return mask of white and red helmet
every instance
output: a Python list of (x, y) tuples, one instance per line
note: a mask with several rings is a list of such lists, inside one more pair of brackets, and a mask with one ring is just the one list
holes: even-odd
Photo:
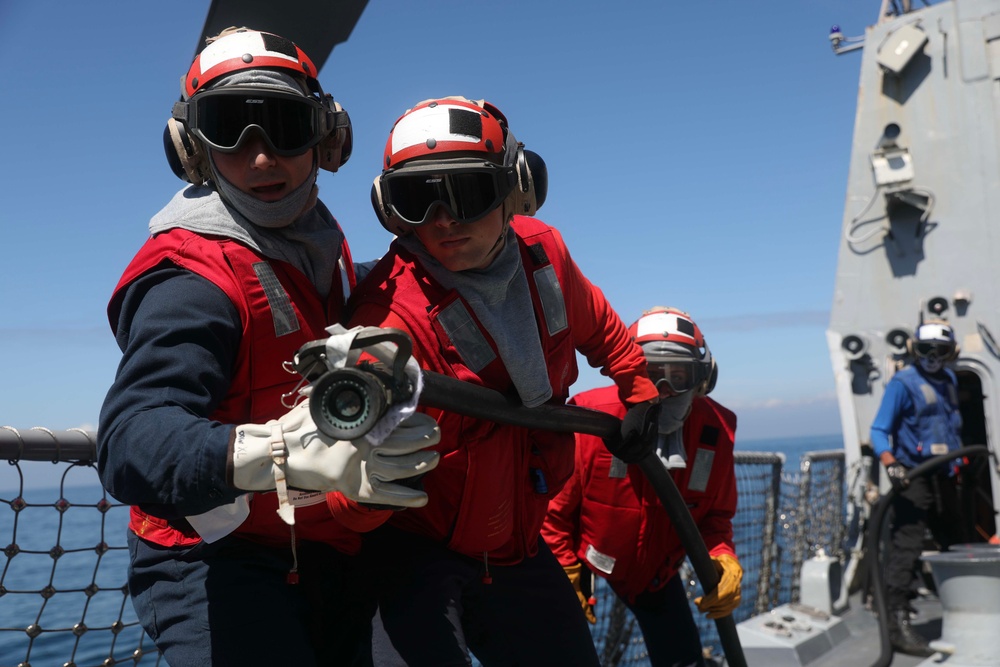
[(271, 33), (242, 28), (228, 28), (198, 53), (181, 82), (182, 99), (174, 104), (164, 135), (164, 146), (170, 167), (179, 178), (199, 185), (214, 178), (207, 151), (234, 152), (239, 149), (251, 127), (260, 132), (274, 153), (283, 156), (298, 155), (317, 145), (318, 167), (335, 172), (350, 158), (353, 141), (350, 119), (344, 108), (320, 87), (314, 62), (291, 40)]
[(311, 83), (316, 82), (317, 70), (311, 59), (289, 39), (273, 34), (243, 28), (219, 37), (209, 44), (196, 56), (183, 81), (184, 93), (188, 99), (219, 78), (242, 70), (267, 68), (285, 70), (290, 74), (304, 77)]
[(384, 153), (383, 170), (397, 168), (406, 161), (417, 159), (437, 159), (443, 156), (485, 159), (502, 166), (513, 167), (518, 144), (508, 132), (506, 118), (496, 107), (487, 102), (478, 103), (462, 98), (442, 98), (423, 101), (407, 111), (397, 119), (387, 140)]
[(533, 215), (544, 201), (547, 190), (547, 174), (544, 162), (536, 153), (524, 149), (509, 129), (506, 117), (490, 102), (454, 96), (423, 100), (396, 119), (385, 146), (381, 174), (374, 180), (371, 203), (384, 227), (396, 235), (407, 234), (413, 226), (427, 223), (438, 204), (443, 205), (458, 222), (474, 222), (502, 205), (505, 223), (515, 214)]
[(717, 379), (717, 367), (701, 331), (688, 313), (672, 307), (657, 306), (644, 312), (642, 316), (628, 328), (631, 336), (642, 348), (647, 360), (649, 376), (656, 384), (667, 383), (676, 394), (692, 389), (703, 395), (713, 390)]

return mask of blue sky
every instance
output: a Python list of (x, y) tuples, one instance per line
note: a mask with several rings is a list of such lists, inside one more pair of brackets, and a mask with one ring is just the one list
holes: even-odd
[[(336, 47), (320, 75), (321, 84), (351, 113), (355, 140), (353, 157), (338, 174), (320, 173), (320, 195), (346, 230), (356, 259), (382, 255), (390, 239), (371, 211), (369, 192), (391, 124), (409, 105), (426, 98), (456, 94), (490, 100), (506, 114), (516, 136), (548, 164), (549, 195), (538, 216), (561, 230), (581, 268), (605, 293), (627, 324), (653, 304), (688, 309), (704, 331), (721, 370), (714, 397), (739, 415), (738, 440), (837, 433), (840, 429), (825, 333), (831, 304), (858, 80), (859, 54), (833, 55), (827, 36), (833, 23), (853, 37), (877, 19), (877, 0), (735, 2), (589, 1), (371, 0), (348, 41)], [(169, 4), (104, 0), (74, 3), (39, 0), (0, 4), (2, 175), (0, 290), (0, 425), (93, 428), (119, 358), (104, 309), (120, 273), (147, 236), (147, 221), (181, 186), (164, 159), (161, 134), (206, 16), (208, 1), (178, 0)], [(583, 367), (575, 391), (606, 384), (597, 371)]]

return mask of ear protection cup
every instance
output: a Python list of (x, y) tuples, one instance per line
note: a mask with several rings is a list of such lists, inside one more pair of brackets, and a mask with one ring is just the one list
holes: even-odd
[(348, 114), (338, 102), (331, 100), (334, 111), (343, 113), (346, 120), (346, 126), (335, 129), (319, 143), (319, 167), (327, 171), (335, 172), (349, 160), (353, 147), (353, 135), (351, 122)]
[[(509, 221), (512, 215), (534, 215), (544, 202), (547, 194), (547, 169), (543, 159), (535, 151), (526, 150), (523, 143), (517, 141), (510, 131), (506, 118), (502, 112), (492, 104), (482, 101), (472, 101), (500, 120), (505, 132), (505, 163), (512, 164), (515, 170), (517, 182), (513, 191), (504, 203), (504, 220)], [(513, 151), (513, 160), (509, 157)]]
[[(522, 143), (518, 145), (514, 166), (517, 177), (517, 183), (510, 197), (512, 212), (518, 215), (534, 215), (544, 201), (547, 188), (547, 171), (544, 162), (538, 154), (524, 149)], [(543, 186), (541, 192), (541, 199), (537, 198), (539, 191), (536, 184), (541, 182)]]
[(210, 178), (209, 167), (207, 157), (200, 142), (189, 134), (183, 124), (172, 118), (167, 121), (163, 136), (164, 149), (169, 166), (175, 175), (182, 180), (197, 185), (201, 185)]
[(711, 363), (711, 371), (702, 391), (702, 395), (707, 395), (713, 390), (716, 385), (718, 377), (718, 370), (716, 362), (713, 356)]
[[(529, 182), (534, 200), (534, 211), (540, 210), (546, 199), (548, 182), (546, 165), (543, 159), (536, 152), (529, 150), (523, 150), (525, 173)], [(519, 186), (522, 178), (519, 168)]]
[(186, 180), (188, 178), (175, 148), (171, 134), (169, 119), (165, 127), (162, 136), (163, 146), (166, 159), (171, 170), (179, 179)]

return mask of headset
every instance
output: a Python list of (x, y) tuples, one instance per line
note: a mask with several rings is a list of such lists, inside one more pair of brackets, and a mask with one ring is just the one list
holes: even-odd
[(714, 356), (712, 356), (711, 363), (711, 368), (709, 372), (707, 380), (697, 389), (700, 395), (705, 396), (712, 392), (717, 383), (718, 377), (718, 368)]
[(212, 178), (207, 149), (199, 138), (192, 133), (186, 123), (189, 102), (214, 81), (231, 73), (251, 69), (277, 69), (288, 73), (299, 80), (305, 79), (304, 96), (318, 101), (327, 114), (324, 124), (325, 136), (316, 144), (319, 168), (335, 173), (350, 157), (353, 145), (353, 135), (349, 114), (331, 95), (323, 92), (315, 75), (316, 67), (305, 53), (289, 40), (273, 34), (241, 28), (225, 30), (197, 55), (188, 72), (181, 80), (182, 98), (175, 103), (163, 133), (163, 145), (168, 164), (175, 175), (182, 180), (199, 186)]
[(539, 154), (533, 151), (524, 149), (523, 144), (518, 143), (516, 164), (517, 184), (509, 200), (512, 211), (511, 215), (534, 215), (544, 203), (547, 193), (547, 169), (544, 161)]
[[(516, 183), (502, 204), (504, 223), (509, 222), (514, 215), (534, 215), (545, 202), (548, 187), (547, 168), (543, 159), (536, 152), (524, 149), (524, 144), (519, 142), (509, 130), (505, 116), (493, 105), (483, 100), (472, 100), (462, 97), (448, 97), (420, 102), (401, 116), (393, 127), (394, 132), (401, 120), (413, 111), (446, 103), (458, 103), (465, 108), (479, 107), (484, 117), (493, 117), (499, 122), (503, 132), (504, 150), (503, 165), (512, 167)], [(404, 222), (394, 215), (384, 200), (382, 178), (389, 166), (392, 138), (391, 133), (386, 149), (385, 170), (374, 179), (370, 194), (372, 206), (382, 226), (395, 235), (401, 236), (412, 232), (412, 225)], [(428, 138), (426, 145), (433, 150), (434, 138)], [(440, 155), (447, 155), (452, 149), (443, 149)], [(475, 160), (476, 153), (464, 152)]]

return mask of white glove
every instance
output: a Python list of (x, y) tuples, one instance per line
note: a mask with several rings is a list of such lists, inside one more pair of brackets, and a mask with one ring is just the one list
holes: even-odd
[(281, 418), (262, 424), (245, 424), (236, 427), (232, 458), (234, 486), (244, 491), (266, 491), (276, 489), (276, 479), (280, 496), (284, 483), (293, 488), (326, 492), (338, 491), (351, 499), (368, 503), (407, 507), (421, 507), (427, 503), (426, 492), (391, 482), (427, 473), (439, 463), (439, 453), (424, 449), (440, 442), (440, 431), (434, 419), (422, 413), (415, 414), (397, 426), (381, 444), (373, 446), (364, 438), (334, 441), (317, 429), (309, 410), (309, 400), (305, 399)]

